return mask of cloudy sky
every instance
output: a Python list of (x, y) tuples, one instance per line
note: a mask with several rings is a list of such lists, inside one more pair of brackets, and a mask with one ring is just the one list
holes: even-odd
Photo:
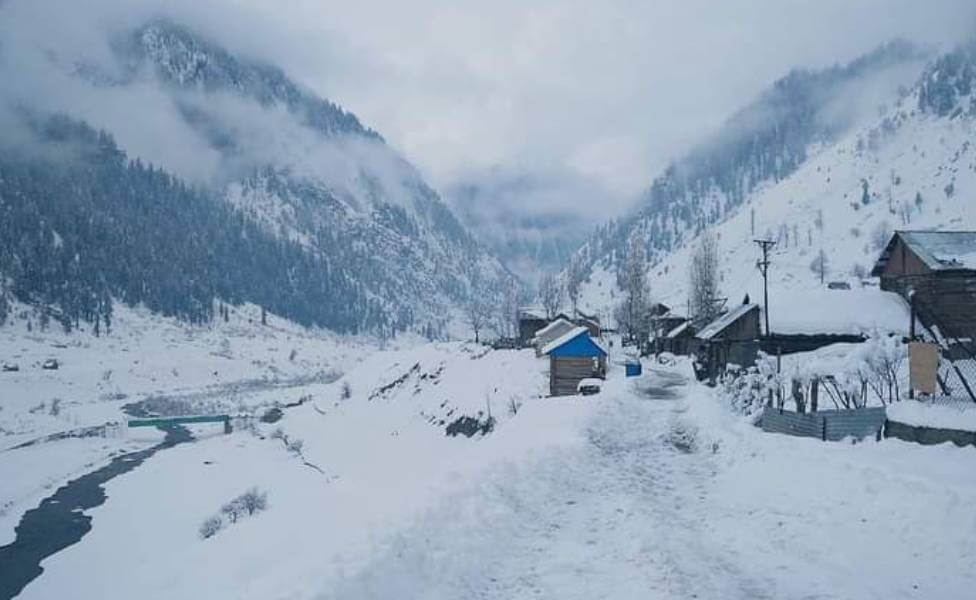
[(622, 209), (668, 160), (717, 127), (728, 115), (794, 66), (823, 66), (848, 60), (896, 36), (945, 47), (976, 30), (976, 3), (971, 0), (792, 0), (742, 1), (684, 0), (575, 2), (567, 0), (415, 1), (231, 0), (144, 2), (50, 0), (50, 10), (37, 10), (40, 0), (30, 0), (36, 25), (65, 43), (87, 44), (81, 23), (113, 28), (160, 11), (204, 31), (235, 51), (277, 63), (299, 81), (354, 112), (381, 133), (442, 188), (493, 168), (551, 173), (570, 171), (607, 190), (607, 201), (600, 210)]
[(596, 179), (622, 196), (638, 191), (668, 159), (689, 146), (794, 65), (822, 66), (849, 60), (898, 35), (929, 44), (948, 45), (976, 29), (976, 3), (969, 0), (796, 0), (742, 1), (684, 0), (575, 2), (563, 0), (468, 2), (429, 0), (402, 2), (363, 0), (339, 3), (300, 0), (287, 3), (288, 10), (274, 10), (276, 26), (288, 32), (280, 57), (305, 82), (354, 110), (442, 185), (467, 170), (497, 165), (548, 169), (571, 168)]

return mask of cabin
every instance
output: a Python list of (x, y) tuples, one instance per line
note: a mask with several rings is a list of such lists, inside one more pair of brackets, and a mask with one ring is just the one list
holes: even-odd
[(536, 356), (542, 356), (542, 349), (554, 340), (576, 328), (578, 326), (561, 317), (556, 319), (538, 331), (532, 340), (532, 344), (536, 351)]
[[(656, 353), (664, 351), (670, 351), (668, 348), (667, 337), (670, 332), (689, 321), (686, 317), (675, 313), (669, 310), (662, 313), (657, 311), (657, 315), (652, 308), (652, 313), (649, 319), (650, 328), (649, 333), (650, 351)], [(662, 303), (657, 305), (658, 306), (667, 308)]]
[(547, 326), (550, 322), (546, 315), (544, 309), (537, 307), (519, 307), (518, 314), (519, 343), (521, 347), (528, 347), (531, 343), (532, 339), (537, 335), (538, 331)]
[(695, 340), (698, 345), (696, 350), (697, 374), (700, 379), (713, 379), (723, 372), (730, 363), (744, 367), (751, 366), (755, 363), (759, 347), (761, 311), (759, 305), (754, 303), (744, 303), (727, 312), (702, 328), (698, 333)]
[(697, 349), (696, 337), (697, 329), (692, 321), (687, 320), (674, 327), (664, 335), (662, 346), (662, 351), (671, 353), (677, 355), (690, 355), (695, 353)]
[(936, 325), (943, 334), (950, 338), (963, 339), (976, 337), (976, 231), (896, 231), (873, 267), (871, 274), (880, 278), (881, 289), (899, 294), (907, 301), (914, 304), (918, 318), (927, 328)]
[(787, 355), (792, 353), (813, 351), (836, 343), (860, 343), (874, 335), (891, 335), (904, 336), (908, 334), (910, 319), (909, 305), (897, 294), (874, 288), (848, 289), (827, 287), (812, 289), (771, 289), (769, 296), (770, 311), (769, 315), (770, 331), (762, 337), (760, 348), (764, 353)]
[(605, 379), (607, 366), (607, 352), (598, 342), (591, 338), (585, 327), (576, 327), (561, 336), (553, 340), (542, 348), (542, 355), (549, 355), (550, 367), (550, 395), (554, 396), (573, 395), (577, 393), (580, 381), (590, 378)]

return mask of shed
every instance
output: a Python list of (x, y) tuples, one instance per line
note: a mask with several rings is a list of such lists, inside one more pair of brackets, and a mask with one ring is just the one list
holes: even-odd
[(697, 334), (696, 339), (699, 344), (696, 355), (699, 365), (698, 374), (700, 378), (714, 378), (725, 370), (726, 366), (731, 363), (743, 366), (750, 366), (754, 364), (758, 352), (760, 332), (760, 308), (758, 304), (750, 303), (737, 306), (708, 324)]
[(943, 334), (953, 338), (976, 338), (976, 231), (896, 231), (872, 268), (872, 275), (880, 278), (882, 290), (896, 292), (909, 301), (915, 301), (919, 319), (927, 326), (938, 325)]
[(697, 350), (696, 335), (697, 329), (692, 321), (686, 320), (666, 333), (663, 346), (664, 351), (677, 355), (687, 355), (692, 354)]
[(518, 311), (519, 342), (522, 347), (526, 347), (530, 345), (532, 340), (542, 328), (550, 323), (543, 308), (536, 307), (520, 307)]
[(585, 327), (577, 327), (550, 342), (542, 348), (542, 354), (550, 356), (550, 394), (556, 396), (576, 394), (580, 381), (587, 378), (604, 378), (606, 374), (607, 352), (600, 344), (591, 338)]

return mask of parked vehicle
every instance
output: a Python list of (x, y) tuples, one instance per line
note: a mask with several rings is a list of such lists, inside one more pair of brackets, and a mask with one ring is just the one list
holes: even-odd
[(19, 371), (19, 367), (16, 363), (12, 363), (4, 362), (0, 367), (0, 371), (5, 372), (15, 372)]
[(41, 365), (42, 369), (49, 370), (58, 370), (60, 365), (57, 359), (48, 359), (44, 361)]
[(850, 290), (851, 288), (850, 284), (845, 281), (832, 281), (827, 284), (827, 288), (833, 290)]
[(597, 378), (586, 378), (581, 380), (577, 386), (577, 392), (583, 395), (591, 395), (599, 393), (602, 388), (602, 380)]

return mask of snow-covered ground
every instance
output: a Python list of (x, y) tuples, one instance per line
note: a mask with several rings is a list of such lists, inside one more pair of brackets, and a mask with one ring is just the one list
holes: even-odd
[[(459, 342), (363, 351), (362, 360), (345, 363), (342, 378), (257, 395), (312, 395), (312, 401), (286, 410), (283, 420), (225, 435), (201, 425), (197, 441), (159, 452), (136, 469), (107, 483), (105, 504), (91, 510), (93, 530), (79, 542), (43, 562), (45, 572), (22, 592), (22, 598), (81, 597), (130, 598), (136, 589), (140, 597), (275, 598), (783, 598), (960, 598), (976, 586), (976, 480), (971, 476), (974, 448), (926, 447), (890, 440), (852, 445), (765, 434), (724, 407), (711, 389), (694, 382), (687, 362), (668, 368), (647, 364), (641, 378), (625, 378), (616, 361), (602, 392), (592, 397), (546, 398), (547, 362), (528, 351), (495, 351)], [(252, 486), (268, 493), (269, 509), (200, 539), (197, 528), (226, 502)], [(445, 427), (462, 415), (485, 422), (490, 413), (495, 422), (491, 433), (449, 437)], [(301, 455), (288, 451), (276, 428), (290, 441), (303, 440)]]
[[(117, 304), (111, 334), (97, 337), (85, 331), (66, 334), (55, 324), (43, 332), (34, 318), (29, 331), (23, 308), (14, 310), (15, 317), (0, 329), (0, 363), (16, 364), (20, 371), (0, 373), (0, 545), (10, 542), (21, 514), (66, 481), (109, 462), (113, 455), (152, 446), (163, 438), (159, 432), (144, 429), (128, 431), (123, 427), (104, 427), (106, 423), (124, 423), (123, 405), (153, 397), (181, 401), (201, 414), (259, 411), (265, 406), (290, 403), (315, 392), (315, 383), (330, 381), (374, 350), (367, 341), (340, 337), (327, 332), (308, 330), (268, 314), (267, 325), (260, 325), (260, 310), (253, 306), (231, 307), (228, 321), (219, 320), (210, 327), (194, 327)], [(95, 437), (45, 442), (45, 437), (94, 433)], [(41, 370), (41, 364), (50, 357), (60, 362), (59, 370)], [(210, 426), (202, 431), (213, 431), (220, 426)], [(37, 441), (26, 448), (10, 449)]]

